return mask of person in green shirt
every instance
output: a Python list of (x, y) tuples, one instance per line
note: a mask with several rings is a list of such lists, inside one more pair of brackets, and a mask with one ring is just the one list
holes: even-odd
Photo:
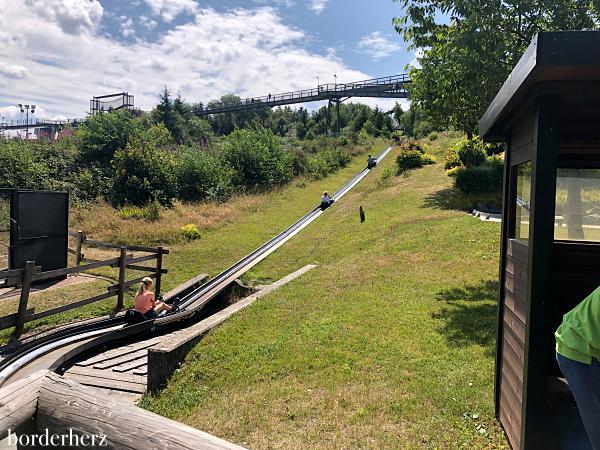
[(562, 323), (555, 333), (557, 361), (562, 372), (568, 382), (574, 397), (586, 431), (594, 449), (600, 450), (600, 287), (598, 287), (576, 307), (565, 315)]

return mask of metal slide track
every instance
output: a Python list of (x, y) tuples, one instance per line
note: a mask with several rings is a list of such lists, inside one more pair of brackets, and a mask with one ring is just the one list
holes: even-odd
[[(77, 354), (108, 342), (146, 333), (190, 318), (233, 281), (241, 275), (260, 262), (320, 216), (324, 211), (316, 207), (292, 225), (226, 270), (180, 299), (180, 311), (157, 319), (126, 327), (122, 318), (105, 319), (45, 336), (36, 341), (25, 345), (0, 363), (0, 387), (8, 381), (14, 381), (20, 378), (19, 371), (24, 376), (28, 374), (26, 370), (28, 366), (34, 366), (36, 371), (45, 368), (53, 371)], [(363, 180), (372, 169), (365, 168), (343, 186), (332, 196), (337, 201)], [(376, 158), (378, 162), (385, 158), (393, 147), (389, 147)], [(41, 364), (35, 361), (40, 359), (44, 360)]]

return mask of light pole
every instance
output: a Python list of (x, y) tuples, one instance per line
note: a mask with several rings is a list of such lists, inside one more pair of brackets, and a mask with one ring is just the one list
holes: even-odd
[(29, 113), (30, 109), (33, 115), (35, 112), (36, 105), (21, 104), (17, 105), (19, 106), (21, 113), (26, 112), (26, 140), (28, 140), (29, 134), (28, 135), (29, 122), (28, 115), (29, 117)]
[(335, 85), (335, 89), (337, 92), (337, 74), (334, 74)]

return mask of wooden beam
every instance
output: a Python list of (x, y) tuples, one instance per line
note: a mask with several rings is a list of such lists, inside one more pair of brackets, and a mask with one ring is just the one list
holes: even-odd
[[(153, 272), (157, 272), (157, 270), (155, 267), (151, 267), (138, 265), (129, 265), (129, 263), (126, 267), (127, 269), (140, 271)], [(165, 269), (161, 269), (161, 274), (167, 274), (169, 270)]]
[[(108, 243), (86, 239), (84, 242), (87, 245), (95, 247), (101, 247), (119, 249), (125, 244), (120, 244)], [(160, 249), (149, 247), (142, 246), (126, 245), (127, 249), (131, 251), (136, 251), (152, 253), (158, 253)], [(170, 250), (166, 249), (162, 249), (164, 254), (168, 254)]]
[[(123, 283), (123, 288), (125, 289), (142, 282), (143, 278), (148, 277), (153, 278), (157, 277), (156, 276), (155, 272), (151, 274), (145, 275), (141, 277), (139, 277)], [(112, 285), (107, 287), (108, 292), (109, 291), (114, 291), (119, 289), (119, 284), (115, 284), (117, 285)]]
[(60, 313), (83, 306), (113, 297), (116, 293), (112, 291), (105, 293), (99, 295), (78, 301), (57, 307), (37, 313), (26, 316), (26, 322), (35, 320), (53, 315)]
[(30, 291), (31, 287), (34, 268), (35, 263), (32, 261), (27, 261), (23, 281), (23, 285), (21, 289), (20, 299), (16, 318), (14, 334), (15, 338), (19, 338), (23, 330), (29, 296)]
[(521, 448), (548, 447), (551, 443), (547, 441), (546, 392), (546, 381), (548, 374), (548, 364), (554, 350), (548, 343), (554, 331), (551, 327), (553, 308), (553, 293), (552, 289), (554, 226), (555, 220), (555, 201), (559, 132), (560, 97), (556, 95), (539, 96), (535, 123), (534, 148), (531, 187), (531, 208), (529, 234), (528, 292), (526, 317), (525, 362), (523, 389), (523, 402), (521, 436)]
[(243, 448), (201, 431), (136, 407), (117, 401), (97, 391), (82, 386), (75, 382), (52, 373), (48, 373), (41, 386), (38, 403), (37, 420), (38, 431), (48, 429), (51, 434), (59, 434), (72, 432), (81, 436), (106, 435), (107, 448), (123, 448), (144, 450), (149, 448), (188, 449), (192, 450), (205, 449), (217, 450), (222, 449), (238, 450)]
[(39, 371), (27, 377), (9, 384), (0, 389), (0, 439), (4, 439), (8, 434), (9, 428), (13, 433), (29, 422), (36, 412), (40, 386), (41, 386), (48, 371)]
[(113, 259), (104, 260), (88, 264), (81, 266), (71, 267), (49, 271), (38, 273), (33, 275), (33, 281), (40, 281), (48, 279), (56, 278), (61, 276), (83, 272), (85, 271), (102, 267), (113, 267), (119, 263), (119, 258), (111, 258)]
[[(9, 328), (16, 325), (17, 313), (13, 313), (2, 317), (0, 317), (0, 330), (3, 329)], [(35, 309), (33, 308), (28, 308), (30, 309), (27, 309), (25, 314), (26, 322), (28, 316), (34, 313)]]

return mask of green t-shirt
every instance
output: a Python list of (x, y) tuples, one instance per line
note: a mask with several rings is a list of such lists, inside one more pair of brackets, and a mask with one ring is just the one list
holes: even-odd
[(563, 322), (555, 333), (556, 343), (556, 351), (563, 356), (576, 361), (587, 364), (591, 364), (593, 356), (600, 361), (600, 287), (598, 287), (575, 308), (563, 316)]

